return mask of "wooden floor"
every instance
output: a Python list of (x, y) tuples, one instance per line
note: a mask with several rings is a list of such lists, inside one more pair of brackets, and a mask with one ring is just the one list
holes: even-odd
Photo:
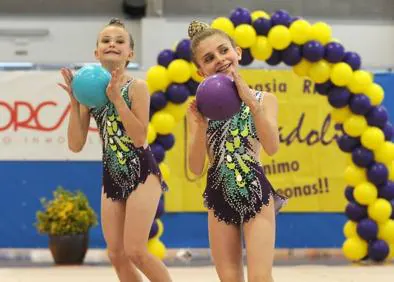
[[(274, 268), (274, 274), (275, 282), (369, 282), (373, 281), (386, 282), (390, 282), (394, 281), (394, 265), (372, 266), (333, 266), (311, 265), (303, 265), (301, 266), (279, 266)], [(65, 267), (51, 266), (45, 267), (6, 267), (0, 268), (0, 281), (3, 282), (118, 282), (114, 272), (110, 266), (71, 266)], [(170, 267), (170, 272), (174, 282), (210, 282), (219, 281), (212, 266), (204, 266), (202, 267)]]

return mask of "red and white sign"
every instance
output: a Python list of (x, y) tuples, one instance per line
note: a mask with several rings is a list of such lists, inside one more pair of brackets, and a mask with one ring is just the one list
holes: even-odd
[(56, 84), (63, 81), (60, 72), (48, 71), (17, 71), (13, 72), (3, 71), (0, 75), (0, 160), (101, 160), (101, 142), (93, 118), (87, 141), (83, 150), (79, 154), (69, 151), (67, 143), (67, 129), (70, 109), (69, 98), (66, 92)]

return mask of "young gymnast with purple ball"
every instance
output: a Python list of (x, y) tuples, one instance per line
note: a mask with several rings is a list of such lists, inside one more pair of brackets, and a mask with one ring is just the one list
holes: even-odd
[(190, 105), (187, 118), (192, 137), (188, 148), (189, 154), (188, 162), (190, 169), (194, 174), (199, 175), (203, 173), (206, 157), (208, 157), (207, 183), (203, 196), (205, 205), (208, 209), (208, 225), (211, 253), (220, 281), (231, 282), (240, 282), (244, 280), (242, 253), (242, 239), (245, 239), (247, 263), (247, 276), (249, 282), (273, 282), (272, 271), (275, 243), (275, 215), (287, 199), (276, 193), (264, 174), (262, 166), (259, 160), (261, 148), (270, 156), (276, 153), (279, 147), (279, 134), (277, 120), (278, 104), (276, 96), (270, 93), (253, 91), (236, 71), (243, 52), (227, 34), (198, 21), (193, 21), (189, 26), (188, 34), (192, 41), (192, 56), (200, 75), (206, 78), (218, 73), (226, 74), (234, 80), (242, 104), (238, 113), (230, 118), (222, 120), (210, 120), (200, 112), (196, 100)]

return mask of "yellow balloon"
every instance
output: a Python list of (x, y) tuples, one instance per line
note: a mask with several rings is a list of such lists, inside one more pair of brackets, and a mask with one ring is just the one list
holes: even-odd
[(166, 68), (165, 67), (160, 65), (156, 65), (148, 69), (146, 77), (147, 82), (149, 89), (152, 93), (159, 90), (164, 91), (166, 89), (170, 82), (168, 77), (168, 73)]
[(178, 122), (184, 118), (186, 114), (188, 107), (188, 103), (186, 102), (182, 104), (177, 104), (170, 102), (168, 102), (166, 106), (162, 111), (169, 114), (174, 117), (175, 122)]
[(168, 69), (168, 75), (170, 80), (177, 83), (184, 83), (188, 81), (191, 77), (191, 71), (190, 64), (188, 61), (181, 59), (176, 59), (169, 64)]
[(318, 22), (312, 25), (311, 35), (311, 38), (316, 40), (320, 42), (320, 43), (324, 45), (330, 42), (332, 35), (332, 31), (331, 27), (327, 24), (323, 22)]
[(230, 36), (231, 37), (235, 36), (234, 35), (234, 29), (235, 29), (234, 25), (231, 20), (225, 17), (219, 17), (215, 19), (214, 19), (211, 24), (211, 28), (220, 30), (224, 32)]
[(237, 45), (242, 48), (248, 48), (252, 46), (255, 43), (257, 35), (255, 30), (251, 25), (247, 24), (240, 24), (235, 28), (234, 35), (234, 39)]
[(385, 136), (382, 130), (376, 127), (368, 127), (363, 133), (361, 136), (361, 142), (364, 147), (371, 150), (374, 150), (380, 147), (385, 141)]
[(388, 259), (393, 259), (394, 257), (394, 243), (393, 243), (389, 245), (389, 249), (390, 249), (388, 257)]
[(371, 85), (365, 90), (364, 94), (369, 97), (371, 104), (371, 105), (376, 106), (381, 104), (384, 98), (384, 91), (382, 87), (378, 84), (374, 83)]
[(292, 39), (294, 43), (301, 45), (305, 43), (310, 40), (312, 32), (312, 27), (308, 21), (300, 19), (295, 21), (291, 24), (289, 29), (291, 34)]
[(372, 78), (369, 73), (363, 70), (356, 70), (353, 74), (352, 78), (349, 82), (348, 87), (352, 93), (362, 93), (368, 88), (372, 85)]
[(329, 63), (324, 60), (321, 60), (317, 62), (312, 64), (311, 68), (309, 70), (309, 75), (312, 80), (316, 83), (323, 83), (327, 81), (330, 77), (331, 71)]
[(344, 236), (347, 238), (355, 237), (358, 236), (357, 233), (357, 223), (353, 221), (349, 220), (348, 220), (344, 226), (343, 231)]
[(345, 180), (349, 185), (354, 186), (355, 186), (368, 180), (367, 179), (367, 178), (365, 169), (358, 167), (352, 164), (349, 164), (345, 170), (344, 175)]
[(364, 116), (358, 115), (351, 115), (350, 117), (345, 120), (343, 126), (344, 130), (348, 135), (352, 137), (356, 137), (361, 136), (368, 126), (367, 121)]
[(171, 133), (175, 125), (175, 121), (173, 116), (170, 114), (159, 111), (152, 116), (151, 123), (157, 133), (164, 135)]
[(354, 197), (359, 204), (364, 205), (369, 205), (373, 203), (377, 198), (378, 194), (378, 191), (375, 185), (369, 182), (365, 181), (356, 185), (355, 184), (355, 188), (353, 192)]
[(388, 141), (386, 141), (377, 148), (376, 149), (374, 153), (375, 159), (378, 163), (379, 162), (390, 165), (394, 160), (394, 145), (392, 142)]
[(274, 48), (278, 50), (283, 50), (288, 47), (291, 43), (292, 39), (291, 34), (288, 28), (282, 25), (279, 25), (272, 27), (268, 34), (268, 40), (271, 46)]
[(387, 169), (388, 167), (389, 173), (389, 179), (390, 181), (394, 181), (394, 162), (390, 163), (392, 164), (388, 164)]
[(333, 108), (331, 112), (331, 117), (335, 122), (342, 123), (353, 114), (348, 106), (346, 106), (342, 108)]
[(368, 213), (369, 217), (379, 223), (383, 223), (389, 220), (390, 217), (392, 213), (392, 207), (390, 202), (385, 199), (379, 198), (371, 204), (368, 208)]
[(344, 86), (348, 84), (352, 78), (353, 74), (353, 71), (351, 67), (347, 64), (343, 62), (341, 62), (333, 65), (330, 77), (332, 82), (337, 86)]
[(148, 241), (148, 252), (150, 253), (159, 259), (162, 260), (166, 257), (166, 247), (159, 239), (153, 238)]
[(390, 243), (394, 243), (394, 220), (387, 220), (379, 225), (378, 234), (378, 238)]
[(307, 76), (312, 65), (312, 63), (305, 59), (302, 59), (299, 63), (292, 68), (294, 72), (295, 73), (300, 76), (303, 77), (303, 76)]
[(159, 168), (161, 172), (162, 176), (165, 181), (168, 181), (170, 176), (170, 170), (168, 166), (168, 165), (163, 162), (162, 161), (159, 165)]
[(354, 237), (347, 239), (343, 244), (342, 249), (345, 256), (348, 260), (353, 261), (358, 261), (362, 259), (367, 255), (368, 251), (368, 246), (367, 242), (358, 237)]
[(264, 61), (271, 57), (273, 51), (272, 47), (269, 43), (267, 38), (264, 36), (257, 36), (256, 41), (251, 47), (250, 50), (253, 57), (258, 60)]
[(155, 140), (157, 136), (156, 132), (154, 128), (151, 124), (148, 124), (148, 126), (147, 139), (149, 144), (152, 144)]
[(253, 22), (259, 18), (261, 18), (270, 19), (270, 15), (264, 11), (262, 10), (256, 10), (251, 13), (252, 22)]
[(191, 75), (192, 79), (198, 82), (202, 82), (204, 78), (198, 74), (198, 70), (195, 64), (194, 63), (190, 63), (191, 69)]

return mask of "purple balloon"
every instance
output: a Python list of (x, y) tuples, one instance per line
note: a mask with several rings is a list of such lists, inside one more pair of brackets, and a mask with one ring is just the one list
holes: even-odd
[(278, 10), (271, 15), (271, 21), (273, 26), (279, 25), (283, 25), (288, 27), (292, 21), (292, 18), (288, 12), (284, 10)]
[(368, 124), (371, 126), (375, 126), (380, 128), (384, 128), (385, 125), (388, 120), (388, 114), (386, 108), (383, 106), (376, 106), (378, 107), (373, 107), (371, 111), (366, 115)]
[(175, 54), (178, 59), (183, 59), (189, 61), (191, 61), (192, 54), (191, 51), (191, 41), (188, 39), (182, 39), (177, 45)]
[(304, 58), (311, 62), (316, 62), (320, 60), (324, 57), (324, 49), (323, 45), (319, 42), (314, 40), (310, 41), (309, 41), (303, 45), (303, 54)]
[(372, 108), (372, 106), (369, 97), (363, 94), (358, 94), (356, 95), (352, 95), (352, 97), (350, 99), (350, 103), (349, 103), (351, 111), (356, 114), (360, 115), (364, 115), (369, 112)]
[(355, 164), (360, 167), (366, 168), (367, 167), (372, 163), (374, 159), (374, 155), (373, 152), (367, 149), (362, 146), (359, 147), (354, 149), (352, 153), (352, 159)]
[(352, 202), (351, 202), (347, 204), (345, 211), (345, 213), (349, 219), (350, 219), (357, 222), (367, 217), (367, 208), (356, 203)]
[(161, 163), (164, 160), (165, 156), (165, 152), (164, 147), (157, 143), (154, 143), (150, 145), (151, 150), (157, 162), (157, 163)]
[(271, 20), (270, 19), (262, 18), (258, 18), (252, 24), (258, 36), (259, 35), (267, 36), (272, 26)]
[(345, 50), (342, 44), (335, 42), (329, 42), (325, 47), (325, 56), (324, 56), (327, 61), (333, 63), (337, 63), (342, 61), (345, 55)]
[(152, 109), (157, 111), (163, 109), (167, 104), (167, 99), (164, 93), (160, 91), (158, 92), (156, 92), (151, 95), (151, 102), (150, 100), (151, 105), (150, 105)]
[(159, 229), (158, 225), (156, 221), (154, 221), (151, 227), (149, 235), (149, 239), (153, 238), (154, 237), (158, 234)]
[(394, 182), (390, 181), (389, 181), (384, 184), (385, 185), (380, 186), (378, 192), (378, 196), (379, 198), (383, 198), (389, 201), (393, 200), (394, 198)]
[(347, 106), (349, 102), (351, 95), (351, 94), (347, 88), (345, 87), (333, 87), (329, 90), (328, 95), (328, 100), (331, 106), (335, 107), (336, 108), (341, 108)]
[(241, 105), (241, 101), (235, 84), (232, 78), (231, 78), (225, 74), (219, 73), (205, 79), (198, 87), (196, 95), (197, 106), (200, 112), (209, 119), (216, 120), (225, 120), (230, 118), (234, 115), (239, 112)]
[(156, 142), (161, 145), (162, 145), (165, 150), (168, 150), (172, 148), (175, 142), (175, 138), (173, 134), (169, 134), (165, 135), (158, 135), (156, 139)]
[(350, 202), (354, 202), (355, 200), (353, 193), (354, 189), (355, 188), (351, 186), (347, 186), (345, 189), (345, 194), (344, 192), (346, 199)]
[(185, 102), (188, 98), (190, 94), (190, 91), (188, 87), (184, 84), (172, 83), (167, 89), (166, 96), (167, 94), (168, 99), (174, 103), (179, 104), (181, 104)]
[(320, 94), (323, 95), (328, 95), (329, 90), (334, 86), (332, 82), (329, 80), (323, 83), (315, 83), (315, 91)]
[(169, 49), (164, 49), (166, 50), (161, 51), (158, 56), (157, 60), (158, 64), (163, 66), (166, 67), (174, 60), (175, 60), (175, 52)]
[(342, 136), (337, 139), (337, 143), (340, 149), (345, 152), (349, 153), (353, 151), (355, 148), (360, 146), (361, 145), (360, 140), (359, 138), (355, 138), (348, 135), (344, 133)]
[(366, 219), (362, 219), (357, 225), (357, 232), (360, 237), (367, 241), (376, 239), (377, 237), (378, 230), (378, 226), (376, 222), (368, 218), (364, 218)]
[(237, 26), (241, 24), (251, 24), (252, 20), (251, 15), (249, 10), (245, 8), (238, 7), (232, 11), (229, 18), (233, 22), (234, 26)]
[(160, 218), (164, 213), (165, 212), (164, 199), (160, 199), (160, 202), (159, 200), (157, 211), (156, 209), (155, 219)]
[(394, 133), (394, 129), (391, 123), (390, 122), (386, 122), (385, 127), (384, 125), (383, 131), (385, 136), (385, 140), (387, 141), (391, 141), (393, 137)]
[(302, 59), (302, 50), (300, 46), (296, 44), (290, 44), (282, 53), (282, 59), (285, 64), (289, 66), (293, 66), (299, 63)]
[(282, 52), (281, 52), (277, 50), (273, 50), (273, 52), (270, 58), (267, 59), (266, 62), (268, 65), (274, 66), (280, 64), (282, 60)]
[(251, 53), (249, 48), (247, 49), (242, 49), (242, 56), (240, 61), (239, 59), (239, 64), (243, 66), (245, 66), (251, 64), (254, 60), (254, 59)]
[(355, 52), (346, 52), (344, 58), (343, 57), (343, 62), (347, 63), (353, 70), (357, 70), (360, 69), (361, 65), (361, 57)]
[(380, 262), (385, 260), (389, 254), (389, 245), (383, 240), (375, 240), (377, 241), (370, 242), (368, 246), (368, 255), (370, 259), (376, 262)]
[(377, 186), (384, 184), (388, 179), (388, 175), (389, 173), (387, 168), (384, 164), (380, 163), (374, 163), (368, 168), (367, 175), (368, 180)]

